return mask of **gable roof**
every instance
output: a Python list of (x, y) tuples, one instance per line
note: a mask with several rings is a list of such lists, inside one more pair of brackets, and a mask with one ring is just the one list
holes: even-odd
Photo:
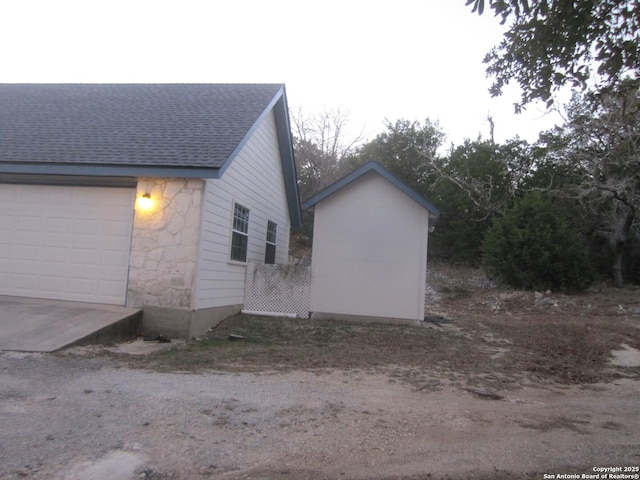
[(266, 115), (273, 111), (275, 115), (278, 139), (290, 211), (294, 225), (299, 224), (300, 212), (292, 141), (284, 84), (0, 84), (0, 174), (58, 175), (123, 177), (150, 176), (198, 178), (220, 178)]
[(0, 162), (3, 167), (13, 164), (100, 165), (137, 167), (166, 167), (219, 169), (227, 162), (236, 148), (261, 116), (273, 106), (282, 89), (282, 85), (182, 84), (0, 84)]
[(302, 205), (302, 209), (308, 209), (349, 185), (366, 174), (373, 171), (380, 175), (428, 211), (432, 217), (437, 218), (441, 215), (438, 208), (398, 179), (387, 170), (375, 161), (370, 161), (331, 185), (307, 200)]

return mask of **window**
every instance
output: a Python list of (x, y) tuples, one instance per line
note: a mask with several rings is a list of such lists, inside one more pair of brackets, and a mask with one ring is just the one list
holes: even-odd
[(242, 262), (247, 262), (248, 237), (249, 209), (236, 203), (234, 206), (234, 211), (232, 233), (231, 260)]
[(267, 228), (266, 248), (265, 253), (265, 264), (274, 264), (276, 257), (276, 252), (277, 224), (271, 221), (268, 221)]

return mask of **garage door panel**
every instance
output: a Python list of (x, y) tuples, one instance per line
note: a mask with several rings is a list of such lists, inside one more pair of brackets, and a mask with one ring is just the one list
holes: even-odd
[(41, 216), (29, 216), (23, 215), (17, 217), (17, 228), (21, 231), (39, 232), (42, 226), (43, 220)]
[(48, 294), (60, 295), (64, 293), (68, 286), (68, 279), (62, 279), (58, 276), (41, 275), (39, 280), (40, 284), (39, 286), (41, 291)]
[[(0, 224), (10, 228), (15, 228), (15, 216), (10, 214), (0, 212)], [(6, 200), (0, 198), (0, 204), (2, 204), (6, 203)]]
[[(0, 189), (0, 202), (4, 204), (9, 202), (17, 193), (13, 190), (9, 188), (2, 188), (4, 189)], [(7, 185), (6, 187), (11, 187), (11, 185)]]
[[(65, 279), (69, 281), (73, 279), (81, 279), (89, 281), (105, 279), (111, 281), (120, 281), (122, 269), (121, 266), (107, 266), (96, 263), (89, 265), (67, 264), (65, 266)], [(47, 263), (47, 274), (52, 275), (60, 269), (54, 263)], [(101, 272), (100, 279), (97, 279), (94, 270), (98, 267)]]
[[(88, 248), (98, 250), (99, 246), (95, 244), (97, 243), (96, 235), (92, 235), (87, 233), (75, 233), (72, 239), (67, 236), (63, 237), (67, 239), (67, 244), (71, 249), (90, 247)], [(101, 242), (106, 239), (101, 235), (100, 243)]]
[(74, 226), (74, 220), (65, 218), (57, 217), (44, 218), (45, 226), (46, 224), (45, 231), (48, 233), (65, 233), (73, 230)]
[(26, 273), (15, 273), (9, 276), (9, 279), (12, 283), (12, 287), (14, 287), (17, 291), (22, 292), (26, 291), (28, 293), (30, 292), (34, 285), (39, 288), (40, 281), (40, 277), (38, 274), (25, 272)]
[(26, 209), (30, 209), (32, 211), (37, 211), (38, 206), (42, 205), (43, 202), (47, 200), (46, 196), (47, 192), (44, 190), (33, 189), (25, 190), (22, 185), (9, 185), (8, 195), (6, 198), (7, 201), (14, 199), (18, 200)]
[(103, 251), (101, 259), (101, 264), (105, 266), (116, 267), (119, 269), (123, 266), (128, 264), (129, 259), (127, 255), (122, 252), (114, 251)]
[(75, 226), (75, 231), (80, 235), (85, 235), (94, 236), (96, 231), (104, 234), (101, 222), (97, 220), (89, 219), (77, 219)]
[(41, 263), (39, 260), (25, 259), (16, 259), (13, 265), (20, 265), (21, 269), (17, 271), (14, 269), (9, 271), (11, 274), (12, 272), (17, 275), (33, 277), (37, 278), (42, 272)]
[(53, 202), (59, 205), (67, 204), (71, 205), (75, 204), (75, 202), (81, 191), (68, 188), (56, 188), (48, 191), (48, 199)]
[(71, 187), (34, 185), (0, 185), (0, 261), (3, 266), (0, 278), (0, 295), (15, 295), (101, 303), (125, 304), (135, 190), (130, 188)]
[(126, 234), (130, 231), (131, 227), (129, 224), (119, 221), (107, 221), (105, 223), (104, 234), (108, 236), (120, 236)]
[(100, 290), (105, 292), (106, 294), (115, 295), (119, 293), (121, 286), (120, 282), (116, 281), (100, 280), (99, 285)]
[(64, 263), (68, 260), (67, 249), (63, 247), (45, 246), (42, 251), (42, 260), (45, 262), (60, 263)]
[(75, 233), (71, 239), (70, 236), (70, 232), (74, 232), (72, 227), (63, 232), (50, 232), (40, 233), (36, 236), (23, 240), (29, 242), (29, 244), (34, 245), (42, 246), (44, 245), (59, 248), (63, 248), (67, 249), (75, 243)]
[(40, 253), (41, 247), (38, 245), (29, 245), (25, 244), (23, 245), (16, 245), (13, 250), (13, 256), (15, 259), (24, 260), (28, 262), (38, 260), (40, 259)]
[[(90, 295), (96, 287), (96, 281), (88, 279), (72, 279), (74, 278), (68, 280), (69, 286), (73, 291), (81, 293), (85, 295)], [(119, 290), (114, 291), (104, 292), (108, 294), (118, 295)]]
[(94, 250), (82, 249), (75, 249), (74, 252), (74, 263), (81, 265), (91, 265), (96, 263), (96, 258), (97, 254)]
[[(39, 231), (34, 234), (25, 235), (25, 232), (34, 233), (29, 230), (21, 230), (17, 228), (11, 232), (7, 232), (8, 236), (6, 238), (14, 248), (14, 249), (20, 246), (36, 246), (40, 247), (42, 244), (42, 236)], [(5, 234), (3, 231), (3, 237)]]

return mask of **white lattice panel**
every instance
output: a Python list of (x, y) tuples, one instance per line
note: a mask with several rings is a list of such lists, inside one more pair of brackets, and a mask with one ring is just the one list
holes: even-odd
[(246, 310), (295, 314), (300, 318), (308, 318), (309, 314), (311, 270), (310, 266), (290, 265), (248, 264), (246, 272), (244, 308)]

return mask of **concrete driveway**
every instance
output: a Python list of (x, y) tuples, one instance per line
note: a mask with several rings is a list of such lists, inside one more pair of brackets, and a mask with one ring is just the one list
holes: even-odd
[(91, 343), (106, 343), (135, 336), (140, 330), (141, 310), (109, 305), (16, 297), (0, 296), (0, 350), (6, 350), (36, 352), (52, 352), (68, 346)]

